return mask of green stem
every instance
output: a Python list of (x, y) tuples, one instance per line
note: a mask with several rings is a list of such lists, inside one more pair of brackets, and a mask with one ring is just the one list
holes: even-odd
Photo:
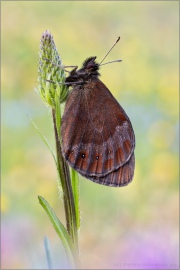
[(67, 230), (70, 235), (71, 236), (76, 249), (78, 254), (78, 233), (76, 217), (76, 211), (74, 197), (72, 189), (72, 187), (70, 175), (69, 168), (62, 154), (62, 150), (59, 136), (58, 135), (58, 131), (56, 125), (56, 113), (55, 109), (52, 109), (52, 113), (53, 119), (54, 128), (56, 144), (57, 164), (57, 168), (62, 187), (63, 193), (64, 204), (66, 221)]

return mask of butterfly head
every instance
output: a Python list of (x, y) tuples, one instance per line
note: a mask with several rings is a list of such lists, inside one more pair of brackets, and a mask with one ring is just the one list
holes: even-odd
[(96, 56), (92, 57), (90, 57), (85, 60), (81, 69), (82, 70), (87, 70), (85, 71), (93, 73), (95, 74), (99, 69), (99, 64), (94, 60), (96, 60)]
[(78, 82), (76, 83), (82, 82), (82, 84), (88, 81), (93, 78), (97, 78), (100, 75), (98, 71), (99, 69), (99, 64), (94, 60), (96, 60), (96, 56), (92, 57), (90, 57), (85, 60), (81, 68), (82, 69), (77, 70), (77, 68), (73, 69), (70, 73), (70, 75), (66, 78), (66, 82)]

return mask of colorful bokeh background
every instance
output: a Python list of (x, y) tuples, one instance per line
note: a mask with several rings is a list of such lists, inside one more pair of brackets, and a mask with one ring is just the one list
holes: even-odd
[(66, 269), (68, 265), (62, 245), (42, 207), (38, 203), (38, 195), (43, 196), (52, 206), (61, 220), (65, 223), (63, 205), (58, 191), (56, 169), (51, 155), (31, 123), (28, 116), (32, 117), (54, 150), (54, 140), (51, 113), (34, 90), (37, 84), (38, 53), (41, 35), (48, 28), (52, 33), (59, 52), (66, 65), (81, 65), (85, 58), (96, 55), (99, 62), (120, 34), (121, 40), (106, 60), (123, 59), (122, 63), (111, 64), (101, 68), (101, 78), (126, 111), (132, 122), (136, 136), (136, 165), (134, 181), (128, 186), (121, 188), (111, 188), (99, 185), (80, 177), (81, 217), (80, 244), (81, 258), (84, 269), (179, 269), (179, 211), (178, 200), (179, 188), (178, 175), (179, 123), (178, 119), (179, 47), (179, 32), (178, 19), (179, 1), (45, 1), (1, 1), (1, 35), (2, 39), (1, 56), (2, 137), (1, 190), (1, 269), (47, 269), (47, 262), (44, 247), (44, 235), (49, 238), (55, 269)]

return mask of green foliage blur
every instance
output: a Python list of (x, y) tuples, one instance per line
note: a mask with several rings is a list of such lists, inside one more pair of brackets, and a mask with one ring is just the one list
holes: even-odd
[(38, 202), (37, 196), (41, 195), (49, 201), (60, 219), (64, 221), (64, 211), (60, 191), (57, 187), (57, 177), (55, 165), (51, 155), (31, 123), (27, 115), (34, 120), (54, 150), (54, 136), (50, 109), (46, 107), (34, 89), (37, 85), (38, 53), (41, 35), (48, 28), (52, 34), (58, 50), (65, 65), (80, 65), (88, 56), (97, 56), (97, 62), (101, 60), (119, 35), (121, 39), (105, 61), (122, 59), (122, 63), (109, 64), (101, 68), (101, 79), (124, 108), (132, 122), (136, 137), (136, 147), (135, 151), (136, 165), (134, 181), (128, 186), (121, 188), (112, 188), (99, 185), (80, 177), (80, 194), (81, 216), (80, 245), (82, 263), (85, 269), (134, 269), (133, 264), (139, 264), (139, 269), (152, 269), (154, 264), (161, 264), (162, 269), (178, 269), (178, 151), (179, 147), (178, 134), (179, 127), (178, 116), (179, 82), (178, 9), (179, 3), (174, 1), (27, 1), (2, 1), (1, 6), (1, 35), (2, 39), (1, 54), (1, 99), (2, 111), (1, 122), (2, 126), (1, 201), (2, 225), (1, 224), (2, 269), (48, 269), (43, 244), (44, 235), (48, 237), (51, 245), (55, 268), (67, 269), (67, 263), (62, 246), (47, 217)]

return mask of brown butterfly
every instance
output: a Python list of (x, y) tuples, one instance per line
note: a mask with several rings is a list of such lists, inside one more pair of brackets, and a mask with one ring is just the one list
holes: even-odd
[(130, 120), (124, 110), (119, 104), (105, 85), (99, 79), (99, 69), (100, 65), (95, 61), (97, 57), (90, 57), (84, 61), (82, 68), (77, 71), (77, 67), (71, 71), (69, 76), (66, 79), (66, 84), (73, 87), (69, 95), (66, 103), (61, 128), (63, 154), (69, 165), (85, 177), (97, 183), (109, 186), (120, 187), (129, 184), (133, 179), (135, 163), (134, 151), (135, 147), (135, 135)]

